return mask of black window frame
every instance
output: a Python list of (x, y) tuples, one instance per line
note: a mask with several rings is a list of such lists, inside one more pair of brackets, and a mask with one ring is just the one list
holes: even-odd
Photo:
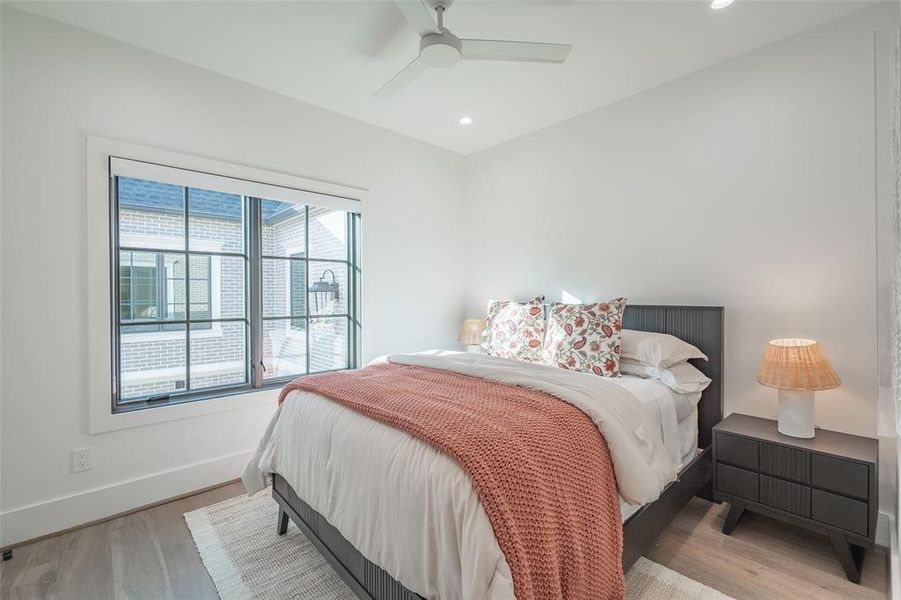
[[(302, 256), (276, 257), (263, 255), (261, 243), (263, 221), (261, 207), (264, 198), (243, 195), (245, 252), (210, 252), (190, 249), (190, 215), (189, 191), (192, 186), (184, 185), (184, 249), (120, 246), (119, 231), (118, 175), (110, 172), (110, 189), (111, 309), (113, 378), (111, 406), (113, 414), (229, 396), (278, 387), (295, 378), (318, 373), (354, 369), (359, 366), (361, 353), (360, 284), (361, 280), (360, 249), (361, 214), (357, 211), (334, 209), (345, 214), (346, 256), (342, 259), (311, 258), (309, 250), (309, 205), (305, 205), (305, 251)], [(131, 328), (137, 325), (163, 328), (177, 326), (185, 335), (185, 389), (124, 400), (120, 398), (122, 326)], [(120, 256), (123, 251), (157, 253), (158, 261), (166, 254), (183, 254), (186, 262), (185, 300), (186, 312), (184, 319), (130, 320), (124, 323), (121, 319), (120, 292)], [(217, 323), (240, 322), (245, 323), (245, 382), (191, 390), (191, 330), (208, 329)], [(208, 257), (207, 282), (208, 310), (212, 310), (212, 256), (237, 257), (244, 259), (245, 299), (243, 317), (191, 319), (190, 283), (191, 279), (190, 259), (195, 256)], [(274, 317), (262, 315), (262, 260), (272, 258), (302, 262), (307, 291), (303, 316)], [(265, 320), (285, 319), (304, 320), (306, 331), (306, 372), (267, 379), (262, 353)], [(317, 318), (342, 318), (347, 320), (347, 353), (345, 367), (311, 372), (309, 322)], [(310, 263), (330, 262), (346, 264), (347, 277), (345, 283), (347, 312), (339, 314), (310, 315)], [(157, 292), (157, 302), (166, 304), (166, 294)], [(166, 279), (165, 268), (161, 271), (157, 266), (157, 279)], [(292, 312), (294, 301), (289, 298), (288, 313)]]

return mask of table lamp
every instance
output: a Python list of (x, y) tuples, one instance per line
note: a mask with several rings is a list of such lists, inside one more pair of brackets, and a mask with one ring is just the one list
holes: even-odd
[(837, 388), (842, 381), (832, 367), (821, 346), (815, 340), (801, 339), (778, 339), (770, 341), (765, 351), (756, 379), (761, 384), (778, 389), (778, 431), (785, 435), (801, 438), (813, 438), (815, 434), (815, 419), (814, 392)]
[(485, 319), (464, 319), (457, 341), (462, 344), (466, 344), (468, 352), (477, 353), (481, 351), (482, 335), (486, 327), (486, 323)]

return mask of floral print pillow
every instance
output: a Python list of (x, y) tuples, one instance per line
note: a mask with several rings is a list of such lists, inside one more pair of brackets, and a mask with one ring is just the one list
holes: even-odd
[(539, 296), (526, 303), (491, 300), (488, 305), (485, 335), (486, 339), (482, 347), (487, 355), (534, 362), (542, 362), (542, 344), (544, 333), (543, 304), (545, 296)]
[(618, 377), (621, 346), (622, 317), (626, 304), (626, 298), (617, 298), (608, 302), (589, 304), (554, 304), (549, 317), (543, 353), (543, 362), (567, 369), (593, 373), (600, 376)]

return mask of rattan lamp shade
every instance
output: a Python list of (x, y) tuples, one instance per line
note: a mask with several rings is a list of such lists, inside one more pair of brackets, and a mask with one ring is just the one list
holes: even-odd
[(466, 319), (463, 323), (457, 341), (460, 343), (470, 345), (478, 345), (482, 343), (482, 334), (486, 327), (486, 321), (483, 319)]
[(769, 342), (764, 354), (757, 376), (757, 381), (764, 385), (782, 390), (803, 391), (818, 391), (836, 388), (841, 385), (841, 380), (832, 367), (821, 346), (815, 340), (799, 339), (779, 339)]

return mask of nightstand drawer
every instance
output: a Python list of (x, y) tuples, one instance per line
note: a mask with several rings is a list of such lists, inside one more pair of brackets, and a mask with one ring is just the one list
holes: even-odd
[(716, 439), (716, 461), (728, 463), (748, 469), (756, 471), (758, 468), (758, 442), (751, 439), (720, 433)]
[(741, 469), (718, 463), (717, 468), (716, 488), (721, 492), (754, 501), (758, 501), (758, 474)]
[(763, 504), (782, 510), (805, 517), (810, 517), (810, 505), (811, 491), (809, 487), (760, 474), (759, 481), (759, 501)]
[(760, 442), (759, 447), (759, 472), (806, 484), (810, 483), (810, 453), (804, 450), (768, 443)]
[(812, 455), (811, 460), (811, 482), (814, 486), (866, 500), (869, 498), (869, 480), (868, 467), (863, 464), (822, 455)]
[(865, 536), (868, 536), (868, 507), (866, 503), (814, 489), (811, 492), (811, 517), (817, 521)]

